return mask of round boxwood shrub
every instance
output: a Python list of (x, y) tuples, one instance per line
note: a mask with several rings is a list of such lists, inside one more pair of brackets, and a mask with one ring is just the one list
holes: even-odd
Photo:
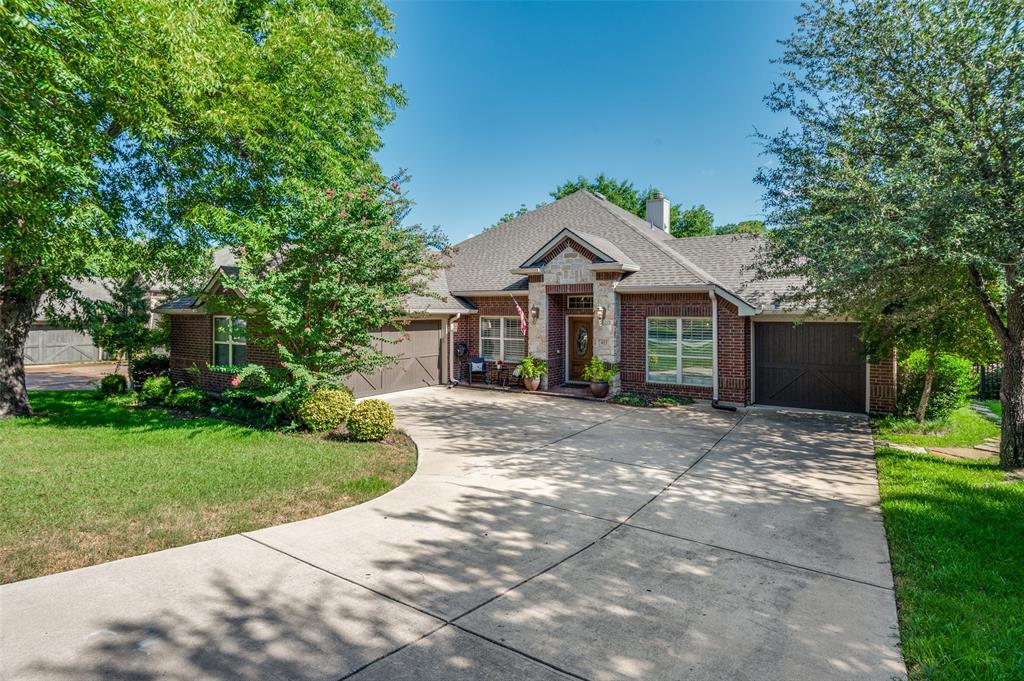
[(392, 430), (394, 423), (394, 413), (390, 404), (381, 400), (373, 399), (361, 401), (353, 410), (347, 422), (349, 434), (354, 440), (363, 441), (380, 440), (387, 436)]
[(308, 396), (301, 404), (298, 410), (298, 416), (309, 429), (316, 432), (322, 432), (334, 430), (348, 419), (355, 406), (355, 399), (350, 391), (343, 389), (320, 389)]
[(201, 389), (194, 387), (186, 387), (171, 395), (166, 401), (167, 405), (177, 409), (195, 412), (202, 412), (206, 410), (208, 405), (208, 400), (206, 395)]
[(165, 376), (154, 376), (146, 379), (140, 392), (140, 397), (143, 401), (151, 403), (159, 403), (165, 401), (172, 393), (173, 387), (169, 378)]
[[(926, 419), (944, 419), (955, 410), (967, 403), (968, 397), (976, 392), (978, 385), (978, 375), (970, 361), (956, 355), (941, 353), (936, 357), (935, 372), (931, 394), (926, 412)], [(921, 349), (912, 353), (900, 363), (898, 407), (899, 412), (909, 416), (915, 413), (923, 390), (928, 363), (927, 353)]]
[(110, 396), (123, 394), (127, 392), (127, 380), (125, 376), (120, 374), (112, 374), (104, 376), (100, 383), (100, 392), (105, 396)]

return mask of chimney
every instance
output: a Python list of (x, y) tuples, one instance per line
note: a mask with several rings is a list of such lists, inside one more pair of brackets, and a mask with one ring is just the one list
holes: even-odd
[(646, 220), (655, 228), (666, 232), (670, 232), (670, 203), (661, 192), (656, 192), (647, 200), (646, 207)]

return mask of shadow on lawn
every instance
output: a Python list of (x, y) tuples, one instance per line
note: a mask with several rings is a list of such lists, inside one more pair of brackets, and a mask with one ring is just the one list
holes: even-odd
[(1020, 652), (1020, 641), (1024, 639), (1024, 574), (1021, 570), (1021, 558), (1024, 554), (1024, 483), (1004, 481), (996, 459), (985, 461), (952, 460), (884, 448), (878, 452), (884, 514), (900, 605), (904, 653), (913, 679), (1024, 679), (1024, 659)]
[(126, 406), (98, 399), (96, 391), (32, 391), (29, 396), (35, 417), (12, 422), (20, 427), (91, 428), (108, 428), (138, 432), (170, 430), (181, 431), (184, 437), (191, 437), (190, 431), (230, 431), (239, 437), (247, 437), (260, 432), (245, 425), (216, 418), (180, 416), (160, 407), (153, 407), (145, 405)]

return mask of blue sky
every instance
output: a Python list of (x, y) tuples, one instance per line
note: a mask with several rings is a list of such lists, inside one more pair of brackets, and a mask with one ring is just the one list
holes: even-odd
[(413, 177), (408, 190), (417, 204), (409, 218), (428, 227), (438, 225), (457, 242), (493, 223), (504, 212), (549, 199), (548, 192), (567, 178), (601, 173), (660, 188), (673, 203), (706, 204), (720, 224), (761, 216), (760, 188), (751, 181), (759, 165), (766, 162), (753, 135), (755, 129), (774, 132), (786, 123), (762, 103), (779, 71), (769, 60), (781, 53), (777, 41), (790, 33), (800, 6), (796, 2), (634, 3), (574, 2), (447, 2), (392, 0), (399, 49), (389, 65), (392, 80), (402, 83), (410, 101), (384, 133), (385, 148), (376, 155), (387, 172), (405, 167)]

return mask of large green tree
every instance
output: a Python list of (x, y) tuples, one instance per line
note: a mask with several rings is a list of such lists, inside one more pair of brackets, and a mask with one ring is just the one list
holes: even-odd
[(693, 206), (680, 214), (679, 220), (672, 223), (671, 234), (678, 238), (698, 236), (709, 236), (714, 234), (714, 217), (710, 210), (702, 204)]
[(939, 355), (943, 353), (955, 354), (980, 364), (986, 364), (999, 358), (999, 348), (983, 314), (970, 292), (963, 271), (958, 275), (935, 263), (925, 262), (891, 270), (866, 282), (850, 301), (854, 316), (863, 321), (862, 337), (871, 356), (888, 356), (895, 350), (923, 350), (927, 356), (927, 364), (921, 394), (916, 396), (915, 419), (922, 423), (928, 411)]
[(922, 0), (818, 0), (807, 5), (785, 47), (783, 80), (768, 99), (771, 106), (792, 116), (798, 125), (765, 141), (778, 165), (761, 170), (770, 221), (780, 225), (771, 242), (767, 269), (773, 273), (806, 276), (809, 295), (837, 311), (856, 310), (857, 301), (873, 293), (872, 281), (895, 272), (927, 268), (942, 275), (957, 295), (969, 295), (986, 319), (1001, 349), (1004, 364), (1001, 463), (1006, 469), (1024, 466), (1024, 106), (1024, 5), (1016, 0), (926, 2)]
[(249, 226), (239, 249), (239, 270), (235, 278), (223, 280), (223, 291), (206, 297), (208, 307), (246, 320), (249, 343), (265, 348), (280, 360), (280, 367), (258, 370), (260, 377), (282, 397), (301, 396), (320, 384), (340, 384), (348, 374), (378, 368), (392, 361), (393, 348), (382, 341), (378, 330), (404, 316), (409, 295), (430, 296), (428, 282), (443, 264), (447, 243), (441, 233), (401, 224), (409, 203), (400, 193), (400, 181), (377, 177), (366, 183), (341, 188), (302, 188), (295, 200), (284, 203), (274, 213), (274, 219)]
[(276, 2), (269, 0), (184, 2), (180, 0), (92, 0), (72, 3), (43, 0), (9, 0), (0, 5), (0, 277), (0, 417), (31, 413), (24, 386), (23, 344), (42, 297), (72, 295), (69, 281), (85, 276), (100, 276), (141, 243), (148, 251), (137, 262), (156, 278), (173, 279), (199, 266), (213, 237), (236, 242), (246, 227), (268, 220), (281, 205), (293, 199), (287, 179), (323, 186), (337, 186), (376, 174), (371, 154), (380, 144), (379, 131), (402, 102), (401, 89), (388, 82), (382, 60), (393, 51), (390, 13), (379, 0)]

